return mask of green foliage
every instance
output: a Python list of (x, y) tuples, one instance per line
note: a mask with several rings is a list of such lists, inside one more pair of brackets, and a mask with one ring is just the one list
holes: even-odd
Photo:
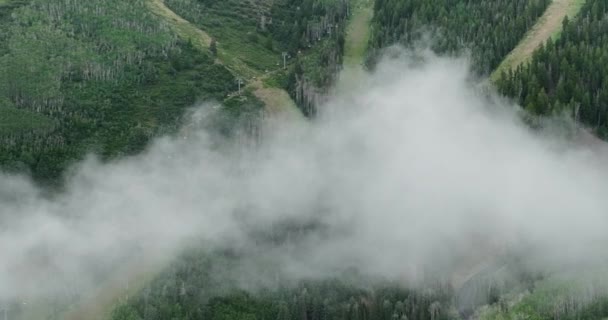
[(264, 83), (266, 86), (280, 88), (287, 88), (289, 85), (289, 73), (292, 72), (289, 69), (285, 70), (280, 70), (264, 78)]
[(143, 319), (137, 314), (137, 311), (128, 305), (120, 305), (120, 306), (114, 309), (111, 316), (113, 320), (139, 320)]
[(275, 2), (272, 8), (273, 23), (270, 30), (273, 37), (280, 44), (282, 49), (290, 54), (290, 59), (296, 61), (290, 70), (285, 87), (305, 116), (315, 116), (316, 108), (320, 97), (334, 81), (341, 67), (344, 53), (344, 42), (346, 25), (351, 3), (350, 1), (340, 0), (281, 0)]
[(608, 58), (608, 38), (604, 35), (608, 29), (608, 2), (604, 0), (587, 0), (575, 22), (567, 18), (563, 21), (563, 29), (560, 37), (553, 41), (549, 41), (534, 54), (530, 62), (510, 72), (503, 72), (496, 84), (501, 92), (516, 99), (531, 112), (537, 115), (558, 114), (566, 112), (579, 122), (594, 129), (602, 137), (608, 137)]
[(548, 320), (558, 319), (569, 320), (594, 320), (608, 318), (608, 297), (600, 287), (606, 283), (589, 283), (581, 279), (588, 279), (589, 274), (575, 276), (576, 280), (570, 279), (554, 278), (538, 282), (532, 292), (522, 295), (518, 299), (512, 296), (508, 297), (514, 302), (512, 304), (505, 300), (499, 304), (494, 305), (480, 312), (480, 320), (513, 320), (517, 319)]
[[(234, 277), (244, 271), (238, 267), (241, 258), (237, 252), (218, 252), (212, 253), (191, 248), (137, 296), (128, 301), (129, 310), (135, 310), (140, 318), (149, 319), (184, 319), (235, 320), (239, 319), (264, 320), (394, 320), (409, 319), (416, 320), (449, 318), (451, 290), (447, 287), (437, 287), (430, 291), (422, 293), (385, 284), (370, 287), (359, 285), (365, 283), (360, 277), (354, 282), (344, 279), (317, 281), (304, 280), (296, 284), (283, 285), (279, 283), (271, 289), (260, 289), (255, 294), (241, 291)], [(114, 315), (113, 320), (121, 319)]]
[(205, 319), (230, 320), (243, 320), (274, 319), (278, 313), (275, 306), (271, 301), (267, 300), (257, 299), (246, 293), (238, 293), (223, 297), (213, 298), (206, 307)]
[(1, 9), (0, 23), (7, 32), (0, 35), (5, 41), (0, 41), (0, 108), (0, 163), (5, 169), (30, 171), (39, 181), (57, 182), (66, 166), (90, 152), (96, 152), (107, 158), (138, 152), (144, 148), (148, 140), (158, 134), (174, 131), (179, 124), (184, 110), (200, 100), (212, 100), (221, 101), (236, 88), (233, 76), (225, 67), (214, 63), (208, 52), (198, 52), (188, 43), (181, 42), (164, 23), (148, 11), (145, 1), (97, 0), (76, 2), (68, 0), (53, 1), (33, 0), (30, 4)]
[[(308, 94), (301, 93), (310, 87), (319, 92), (331, 84), (341, 65), (344, 45), (344, 26), (350, 5), (346, 0), (284, 0), (272, 1), (264, 0), (247, 2), (234, 0), (221, 1), (203, 0), (166, 0), (167, 5), (173, 10), (198, 26), (219, 40), (217, 45), (221, 50), (220, 58), (236, 72), (246, 77), (265, 76), (272, 72), (271, 78), (264, 82), (268, 85), (286, 89), (298, 105), (310, 116), (309, 109), (314, 108)], [(281, 75), (283, 67), (283, 52), (289, 53), (288, 62), (301, 58), (304, 66), (300, 74), (285, 77)], [(241, 66), (245, 66), (253, 72), (245, 72)]]
[(231, 137), (235, 135), (244, 132), (248, 134), (254, 134), (256, 130), (256, 125), (261, 118), (264, 105), (251, 92), (247, 91), (240, 95), (235, 95), (225, 100), (220, 112), (210, 119), (209, 127), (215, 132), (219, 133), (225, 137)]
[(278, 68), (278, 64), (281, 60), (281, 53), (268, 48), (262, 40), (267, 36), (267, 27), (263, 26), (262, 20), (271, 21), (268, 11), (268, 1), (243, 1), (233, 0), (215, 1), (193, 0), (165, 0), (166, 4), (176, 13), (211, 35), (217, 42), (217, 47), (222, 49), (223, 56), (219, 56), (229, 65), (237, 65), (242, 64), (258, 73)]
[(549, 0), (497, 0), (475, 1), (451, 0), (375, 0), (371, 46), (377, 49), (396, 43), (411, 45), (427, 35), (432, 36), (431, 47), (436, 51), (442, 53), (456, 53), (466, 49), (471, 50), (475, 71), (488, 75), (518, 43), (544, 11), (550, 2)]
[(2, 107), (0, 102), (0, 135), (5, 135), (18, 134), (26, 132), (37, 132), (35, 131), (48, 132), (54, 127), (53, 121), (43, 115), (32, 112), (26, 110), (18, 109), (6, 106)]
[[(306, 77), (315, 86), (319, 88), (325, 88), (331, 85), (341, 65), (343, 52), (344, 38), (340, 39), (329, 39), (322, 42), (299, 59), (302, 68), (302, 72)], [(341, 41), (341, 45), (336, 43), (337, 41)]]
[(275, 40), (281, 44), (281, 50), (287, 51), (293, 55), (302, 49), (309, 48), (321, 39), (329, 35), (334, 35), (343, 33), (344, 22), (348, 14), (350, 5), (349, 1), (341, 0), (279, 0), (274, 2), (271, 11), (273, 22), (269, 30)]
[[(290, 79), (282, 69), (282, 53), (290, 44), (276, 35), (282, 25), (293, 22), (291, 14), (298, 11), (297, 48), (306, 49), (327, 35), (330, 21), (340, 12), (335, 2), (285, 1), (267, 2), (168, 0), (168, 4), (217, 38), (208, 52), (198, 52), (190, 43), (182, 42), (163, 20), (150, 12), (145, 0), (73, 1), (13, 0), (0, 6), (0, 27), (7, 32), (0, 33), (0, 115), (0, 164), (4, 169), (30, 171), (38, 181), (55, 183), (69, 164), (80, 159), (87, 153), (96, 152), (105, 159), (141, 151), (152, 137), (175, 130), (179, 125), (184, 110), (199, 101), (207, 100), (224, 101), (236, 88), (236, 83), (229, 69), (261, 76), (266, 71), (274, 71), (264, 83), (288, 88)], [(260, 103), (250, 92), (243, 96), (226, 99), (225, 115), (217, 117), (222, 132), (229, 133), (231, 125), (251, 122), (258, 118)], [(322, 68), (310, 73), (314, 79), (329, 79), (328, 75), (318, 76), (327, 64), (321, 61)], [(324, 45), (322, 51), (334, 50), (333, 57), (341, 55), (329, 45)], [(215, 56), (229, 62), (224, 65), (215, 63)], [(296, 5), (302, 5), (303, 11), (296, 10)]]

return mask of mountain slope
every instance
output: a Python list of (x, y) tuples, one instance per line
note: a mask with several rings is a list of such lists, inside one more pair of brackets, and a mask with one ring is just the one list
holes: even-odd
[[(575, 119), (608, 136), (608, 61), (606, 37), (608, 8), (605, 0), (588, 0), (576, 21), (565, 21), (562, 36), (545, 46), (545, 42), (562, 22), (558, 17), (580, 2), (557, 0), (545, 11), (549, 1), (497, 0), (486, 1), (366, 0), (152, 0), (28, 1), (0, 0), (0, 43), (0, 82), (0, 165), (18, 172), (29, 171), (41, 181), (58, 181), (67, 166), (92, 151), (107, 159), (137, 153), (155, 136), (176, 133), (185, 110), (200, 101), (221, 101), (226, 112), (253, 118), (263, 113), (286, 113), (301, 121), (303, 113), (313, 116), (328, 87), (337, 81), (336, 74), (343, 73), (337, 85), (353, 90), (345, 82), (360, 75), (368, 47), (375, 51), (394, 43), (412, 45), (422, 38), (421, 27), (437, 37), (431, 46), (440, 53), (453, 54), (470, 48), (478, 73), (489, 73), (518, 42), (520, 46), (511, 54), (524, 61), (532, 54), (529, 66), (507, 59), (512, 68), (495, 82), (503, 93), (516, 99), (535, 115), (570, 112)], [(363, 289), (337, 281), (313, 281), (254, 296), (235, 289), (230, 276), (238, 271), (238, 253), (188, 250), (174, 260), (158, 258), (145, 250), (120, 262), (111, 274), (103, 274), (98, 288), (62, 305), (45, 306), (21, 315), (24, 320), (43, 318), (38, 312), (47, 307), (56, 318), (92, 319), (110, 316), (115, 320), (149, 319), (348, 319), (356, 320), (459, 319), (453, 310), (454, 288), (438, 284), (425, 292), (392, 287), (384, 283)], [(596, 319), (607, 314), (604, 300), (593, 301), (592, 307), (565, 308), (564, 300), (551, 300), (551, 290), (533, 292), (523, 299), (513, 298), (510, 311), (485, 281), (471, 288), (480, 304), (491, 303), (486, 319), (512, 319), (523, 315), (535, 319)], [(535, 22), (539, 26), (522, 43), (521, 38)], [(262, 271), (272, 273), (271, 266)]]
[(376, 50), (392, 44), (399, 43), (409, 46), (429, 45), (437, 52), (445, 54), (461, 54), (469, 50), (473, 60), (472, 65), (476, 72), (486, 75), (491, 73), (511, 50), (518, 44), (524, 35), (537, 21), (549, 4), (551, 0), (537, 0), (533, 1), (521, 0), (462, 1), (442, 0), (430, 1), (410, 0), (376, 0), (374, 10), (374, 22), (371, 45)]
[[(7, 32), (1, 33), (0, 52), (0, 77), (0, 124), (7, 119), (0, 130), (0, 165), (18, 172), (29, 171), (40, 181), (61, 186), (60, 180), (66, 167), (93, 151), (104, 159), (133, 154), (143, 150), (150, 139), (162, 134), (173, 134), (182, 123), (181, 118), (185, 110), (202, 100), (222, 101), (229, 115), (253, 112), (245, 115), (250, 121), (258, 115), (260, 100), (266, 103), (268, 112), (280, 113), (287, 111), (293, 118), (300, 119), (300, 114), (284, 88), (292, 66), (283, 69), (279, 53), (264, 58), (272, 64), (258, 63), (248, 55), (225, 47), (223, 39), (218, 38), (218, 56), (210, 50), (212, 40), (208, 34), (179, 16), (159, 1), (138, 0), (126, 2), (116, 0), (79, 2), (61, 0), (51, 3), (41, 0), (24, 1), (3, 11), (0, 22)], [(101, 317), (117, 299), (129, 292), (122, 285), (124, 279), (144, 279), (155, 276), (157, 269), (142, 273), (149, 256), (133, 256), (116, 269), (116, 274), (102, 274), (100, 287), (85, 294), (82, 301), (73, 297), (57, 297), (53, 305), (31, 301), (21, 315), (24, 319), (39, 318), (41, 312), (49, 311), (51, 316), (72, 319)], [(319, 50), (316, 45), (325, 41), (325, 35), (318, 33), (313, 41), (306, 40), (306, 49), (296, 46), (292, 55), (317, 64)], [(247, 82), (239, 93), (237, 81), (239, 77)], [(277, 42), (275, 51), (290, 48)], [(299, 19), (315, 21), (320, 19), (304, 16)], [(306, 50), (316, 54), (308, 59)], [(227, 123), (222, 129), (230, 129), (233, 124)], [(63, 313), (69, 305), (71, 312)], [(289, 8), (290, 3), (286, 2), (282, 6)], [(244, 36), (255, 43), (251, 36)]]
[(573, 18), (577, 15), (585, 0), (554, 0), (549, 6), (533, 28), (528, 32), (524, 38), (503, 61), (494, 72), (491, 77), (494, 80), (498, 79), (502, 70), (507, 71), (515, 68), (531, 58), (532, 54), (543, 44), (549, 39), (557, 34), (561, 31), (563, 19), (567, 16)]
[[(260, 76), (262, 80), (269, 76), (268, 74), (264, 75), (248, 66), (239, 59), (233, 58), (235, 57), (220, 45), (217, 48), (217, 57), (216, 62), (223, 64), (241, 79), (236, 81), (250, 81), (246, 88), (252, 91), (255, 96), (264, 103), (270, 113), (274, 114), (285, 113), (297, 115), (297, 108), (287, 93), (282, 88), (270, 87), (265, 86), (261, 81), (254, 81)], [(152, 11), (165, 19), (170, 26), (184, 39), (193, 43), (195, 47), (202, 51), (209, 51), (212, 43), (214, 40), (208, 33), (202, 30), (176, 13), (165, 4), (164, 0), (150, 0), (149, 4)], [(222, 43), (223, 39), (220, 38), (215, 41)]]
[(561, 35), (555, 40), (542, 45), (533, 55), (528, 64), (523, 65), (509, 72), (502, 72), (496, 83), (501, 92), (515, 99), (531, 113), (537, 115), (560, 115), (565, 113), (578, 122), (590, 128), (602, 138), (607, 137), (608, 119), (607, 109), (608, 101), (608, 54), (606, 37), (608, 5), (605, 0), (587, 0), (576, 19), (564, 21)]
[[(0, 33), (0, 136), (0, 166), (6, 170), (18, 172), (30, 172), (37, 181), (58, 185), (66, 167), (90, 153), (95, 153), (106, 159), (141, 151), (149, 140), (157, 135), (174, 132), (181, 124), (183, 112), (198, 101), (219, 101), (232, 107), (231, 111), (252, 110), (265, 103), (270, 111), (298, 115), (290, 98), (296, 96), (293, 91), (287, 91), (295, 57), (307, 59), (319, 67), (318, 44), (326, 42), (326, 35), (319, 33), (324, 18), (315, 17), (313, 10), (298, 18), (310, 24), (291, 30), (263, 31), (256, 16), (242, 33), (231, 33), (221, 28), (201, 29), (175, 13), (171, 7), (159, 0), (111, 1), (89, 1), (76, 4), (67, 0), (54, 1), (51, 5), (41, 0), (9, 0), (0, 6), (0, 25), (5, 32)], [(266, 14), (276, 16), (275, 21), (293, 14), (292, 5), (310, 6), (312, 1), (293, 3), (277, 1), (272, 7), (261, 7)], [(319, 31), (290, 44), (291, 34), (308, 32), (313, 27)], [(185, 12), (203, 12), (199, 2), (188, 2), (192, 9)], [(287, 68), (283, 69), (282, 51), (290, 52)], [(217, 38), (217, 57), (210, 49), (213, 36)], [(215, 18), (228, 22), (230, 17), (218, 14)], [(239, 77), (244, 90), (238, 95)]]
[(0, 66), (0, 105), (4, 108), (15, 108), (21, 110), (22, 122), (31, 122), (35, 114), (49, 119), (54, 124), (50, 130), (26, 130), (0, 135), (0, 165), (6, 169), (30, 171), (37, 180), (56, 184), (66, 167), (90, 152), (95, 152), (106, 158), (137, 152), (145, 147), (146, 141), (161, 133), (174, 131), (180, 123), (183, 112), (198, 100), (222, 100), (236, 89), (235, 79), (225, 67), (214, 63), (214, 59), (182, 40), (155, 15), (150, 13), (147, 1), (89, 1), (76, 4), (67, 0), (54, 1), (50, 6), (47, 1), (34, 0), (12, 9), (2, 17), (3, 31), (2, 36)]

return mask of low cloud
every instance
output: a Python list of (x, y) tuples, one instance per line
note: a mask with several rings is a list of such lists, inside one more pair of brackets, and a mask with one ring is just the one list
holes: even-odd
[[(93, 157), (72, 169), (63, 192), (48, 197), (26, 177), (3, 175), (0, 181), (0, 300), (70, 291), (82, 292), (133, 259), (156, 262), (173, 258), (183, 245), (195, 241), (210, 249), (235, 248), (271, 262), (289, 277), (324, 277), (353, 267), (365, 274), (406, 282), (416, 280), (435, 272), (447, 278), (466, 272), (507, 252), (526, 252), (524, 257), (541, 269), (606, 258), (602, 245), (608, 241), (608, 178), (602, 144), (578, 145), (523, 125), (516, 105), (492, 93), (479, 90), (469, 73), (469, 63), (463, 59), (441, 58), (428, 54), (416, 59), (402, 53), (383, 60), (372, 74), (365, 74), (355, 86), (338, 90), (329, 99), (318, 118), (308, 122), (266, 122), (260, 139), (250, 143), (221, 141), (207, 130), (189, 126), (186, 135), (159, 138), (141, 155), (101, 164)], [(280, 235), (282, 227), (299, 229), (297, 236)], [(212, 107), (203, 105), (197, 112), (199, 118)]]

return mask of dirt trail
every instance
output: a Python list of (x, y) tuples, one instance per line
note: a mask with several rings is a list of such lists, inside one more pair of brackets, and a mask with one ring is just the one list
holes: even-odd
[(538, 20), (538, 21), (526, 35), (525, 37), (507, 57), (503, 61), (490, 78), (495, 81), (503, 70), (513, 69), (525, 62), (532, 56), (533, 52), (549, 39), (560, 32), (562, 27), (562, 22), (565, 16), (573, 17), (577, 14), (585, 0), (554, 0), (549, 6), (544, 13)]

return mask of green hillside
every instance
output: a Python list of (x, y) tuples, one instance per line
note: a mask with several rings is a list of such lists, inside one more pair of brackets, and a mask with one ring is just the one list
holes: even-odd
[[(211, 120), (220, 134), (231, 135), (242, 120), (255, 125), (262, 115), (287, 112), (300, 121), (314, 121), (318, 109), (341, 74), (356, 77), (371, 69), (384, 48), (396, 44), (411, 47), (427, 46), (444, 56), (470, 55), (475, 78), (485, 79), (494, 72), (493, 84), (500, 93), (524, 106), (526, 120), (566, 115), (604, 139), (608, 138), (608, 0), (568, 1), (569, 17), (560, 21), (557, 34), (553, 27), (539, 34), (536, 29), (559, 3), (548, 0), (85, 0), (0, 0), (0, 167), (3, 172), (27, 173), (42, 185), (59, 191), (67, 168), (93, 153), (105, 161), (140, 153), (154, 137), (179, 134), (187, 109), (211, 102), (222, 106)], [(408, 287), (365, 277), (354, 270), (326, 278), (290, 281), (273, 265), (263, 265), (248, 253), (235, 250), (206, 251), (201, 244), (174, 254), (177, 258), (143, 272), (136, 268), (147, 262), (139, 257), (128, 257), (110, 274), (99, 275), (99, 289), (85, 302), (80, 296), (58, 297), (50, 302), (7, 302), (5, 318), (24, 320), (40, 319), (179, 320), (437, 320), (478, 319), (588, 320), (608, 318), (608, 292), (592, 291), (606, 270), (594, 270), (570, 278), (522, 271), (516, 259), (474, 273), (459, 286), (446, 281)], [(294, 241), (308, 230), (304, 227), (274, 231), (272, 241)], [(239, 277), (264, 280), (273, 284), (251, 293), (238, 286)], [(499, 287), (490, 279), (508, 268), (515, 269), (513, 283)], [(128, 290), (119, 289), (124, 277), (137, 282)], [(250, 275), (240, 267), (247, 262), (259, 267)]]
[[(29, 125), (3, 134), (2, 139), (8, 142), (0, 145), (0, 163), (6, 168), (28, 168), (37, 179), (44, 181), (57, 181), (66, 165), (91, 152), (97, 152), (106, 158), (140, 151), (150, 138), (161, 132), (171, 132), (178, 124), (183, 111), (202, 99), (222, 100), (236, 88), (234, 76), (222, 66), (215, 63), (209, 54), (198, 51), (175, 34), (153, 14), (149, 11), (144, 0), (128, 1), (93, 1), (77, 2), (62, 0), (52, 2), (34, 0), (4, 9), (2, 21), (3, 27), (0, 63), (0, 98), (6, 110), (14, 110), (3, 117)], [(4, 133), (15, 126), (5, 126)]]
[(498, 79), (503, 70), (507, 70), (514, 69), (518, 66), (529, 60), (534, 52), (549, 39), (558, 37), (561, 33), (563, 19), (566, 17), (572, 18), (576, 16), (585, 2), (584, 0), (561, 0), (557, 1), (553, 1), (538, 20), (536, 24), (530, 29), (522, 40), (501, 63), (493, 72), (491, 78), (494, 81)]
[(491, 73), (503, 59), (520, 41), (548, 6), (551, 0), (512, 0), (466, 1), (440, 0), (431, 1), (419, 0), (375, 0), (374, 25), (371, 44), (376, 49), (395, 43), (401, 43), (407, 45), (421, 45), (420, 40), (430, 36), (432, 40), (429, 44), (435, 51), (452, 54), (470, 50), (476, 71), (485, 74)]
[[(42, 0), (12, 0), (0, 6), (0, 23), (3, 30), (0, 42), (0, 105), (5, 111), (0, 119), (0, 139), (7, 142), (0, 145), (0, 165), (7, 170), (27, 169), (38, 181), (56, 183), (67, 165), (92, 152), (108, 158), (140, 151), (153, 136), (175, 131), (185, 110), (199, 101), (229, 101), (230, 105), (260, 105), (260, 99), (266, 104), (289, 104), (288, 95), (271, 88), (289, 89), (295, 99), (295, 77), (289, 78), (295, 60), (305, 59), (308, 51), (315, 52), (314, 67), (306, 71), (319, 85), (326, 85), (335, 71), (318, 68), (318, 60), (327, 61), (326, 51), (335, 52), (334, 46), (318, 45), (330, 40), (321, 22), (344, 11), (330, 2), (319, 12), (312, 10), (312, 2), (258, 2), (249, 6), (241, 4), (236, 12), (231, 9), (236, 3), (168, 0), (167, 4), (186, 19), (176, 24), (162, 14), (176, 15), (171, 11), (158, 12), (157, 0), (113, 1), (96, 0), (76, 3), (68, 0), (55, 1), (51, 4)], [(261, 15), (278, 25), (283, 20), (300, 19), (297, 29), (262, 26)], [(231, 98), (238, 90), (237, 78), (241, 80), (246, 90), (238, 99)], [(197, 44), (207, 34), (212, 34), (215, 50), (210, 49), (211, 43)], [(282, 52), (289, 52), (288, 69), (283, 69)], [(312, 26), (318, 28), (317, 33), (303, 36)], [(296, 6), (304, 9), (296, 13)]]
[[(165, 0), (168, 7), (206, 32), (217, 41), (218, 57), (232, 70), (246, 82), (255, 86), (256, 80), (262, 78), (267, 85), (279, 87), (286, 90), (305, 115), (313, 115), (319, 94), (331, 85), (340, 67), (344, 42), (344, 28), (350, 2), (343, 0), (330, 0), (326, 1), (304, 0), (207, 1), (189, 0)], [(312, 84), (312, 89), (308, 89), (308, 84)], [(284, 61), (283, 54), (288, 55)], [(284, 70), (285, 62), (288, 67)]]
[(530, 112), (537, 115), (545, 115), (566, 113), (579, 122), (592, 129), (602, 138), (608, 137), (608, 116), (606, 106), (608, 102), (608, 50), (608, 42), (605, 35), (608, 25), (608, 3), (603, 0), (587, 0), (577, 17), (573, 19), (567, 18), (563, 20), (563, 29), (559, 38), (547, 42), (533, 55), (530, 61), (514, 70), (502, 73), (497, 85), (505, 95), (513, 97)]

